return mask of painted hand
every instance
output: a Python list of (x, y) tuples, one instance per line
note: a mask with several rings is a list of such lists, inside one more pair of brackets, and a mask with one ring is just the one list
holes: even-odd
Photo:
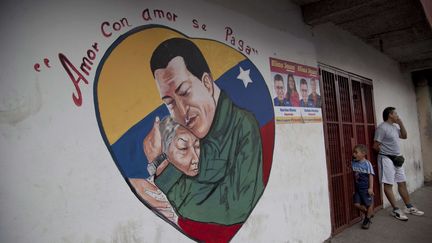
[(130, 183), (131, 183), (135, 190), (138, 194), (142, 198), (152, 207), (158, 209), (165, 209), (171, 207), (169, 203), (165, 197), (164, 197), (162, 192), (158, 189), (159, 188), (147, 180), (146, 179), (138, 178), (129, 178)]
[(152, 181), (146, 179), (136, 178), (129, 178), (129, 180), (135, 189), (139, 196), (145, 200), (151, 207), (155, 209), (165, 217), (169, 220), (177, 224), (178, 217), (170, 203), (168, 201), (165, 195), (160, 191), (156, 185), (154, 185)]
[(161, 136), (160, 132), (159, 127), (160, 120), (159, 117), (156, 117), (153, 127), (149, 133), (145, 138), (143, 142), (143, 149), (149, 163), (155, 159), (158, 155), (162, 153), (162, 145)]

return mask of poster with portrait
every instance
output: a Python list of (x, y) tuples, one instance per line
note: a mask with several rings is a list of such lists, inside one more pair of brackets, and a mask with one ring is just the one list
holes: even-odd
[(271, 83), (273, 84), (273, 101), (276, 123), (281, 124), (308, 123), (318, 123), (322, 122), (322, 114), (321, 112), (322, 100), (320, 91), (318, 70), (317, 68), (292, 62), (274, 58), (270, 58)]

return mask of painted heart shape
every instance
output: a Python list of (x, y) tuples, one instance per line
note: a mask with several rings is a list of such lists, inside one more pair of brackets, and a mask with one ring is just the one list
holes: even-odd
[[(133, 192), (150, 210), (190, 238), (198, 241), (211, 242), (227, 242), (233, 237), (247, 219), (263, 192), (268, 180), (272, 163), (275, 127), (272, 101), (264, 79), (258, 69), (246, 56), (227, 45), (213, 40), (190, 38), (175, 30), (159, 25), (144, 25), (136, 28), (120, 36), (105, 53), (98, 67), (94, 84), (94, 98), (96, 115), (102, 137), (118, 168)], [(161, 165), (147, 159), (160, 143), (164, 144), (165, 157), (160, 157)], [(150, 140), (156, 118), (164, 119), (158, 125), (162, 136), (160, 140)], [(161, 126), (169, 120), (176, 126), (166, 136)], [(209, 70), (197, 75), (204, 62)]]

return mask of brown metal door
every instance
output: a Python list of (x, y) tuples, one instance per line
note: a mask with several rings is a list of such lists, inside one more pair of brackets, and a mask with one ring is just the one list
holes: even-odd
[[(353, 208), (352, 197), (354, 190), (354, 183), (351, 165), (353, 147), (357, 144), (364, 144), (369, 148), (368, 157), (372, 164), (376, 175), (378, 175), (378, 169), (376, 159), (376, 155), (372, 149), (375, 124), (373, 94), (372, 82), (354, 75), (332, 68), (320, 64), (321, 83), (323, 98), (323, 116), (325, 137), (326, 153), (329, 183), (332, 224), (332, 233), (336, 234), (359, 220), (360, 215), (357, 209)], [(381, 192), (377, 178), (375, 177), (374, 184), (375, 198), (374, 196), (375, 208), (382, 206)]]

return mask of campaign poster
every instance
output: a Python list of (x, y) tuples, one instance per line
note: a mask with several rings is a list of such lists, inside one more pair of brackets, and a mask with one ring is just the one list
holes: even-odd
[(273, 84), (273, 102), (275, 114), (275, 119), (277, 124), (291, 124), (314, 123), (322, 123), (322, 114), (321, 110), (322, 100), (320, 92), (318, 69), (314, 67), (274, 58), (270, 58), (271, 83)]

